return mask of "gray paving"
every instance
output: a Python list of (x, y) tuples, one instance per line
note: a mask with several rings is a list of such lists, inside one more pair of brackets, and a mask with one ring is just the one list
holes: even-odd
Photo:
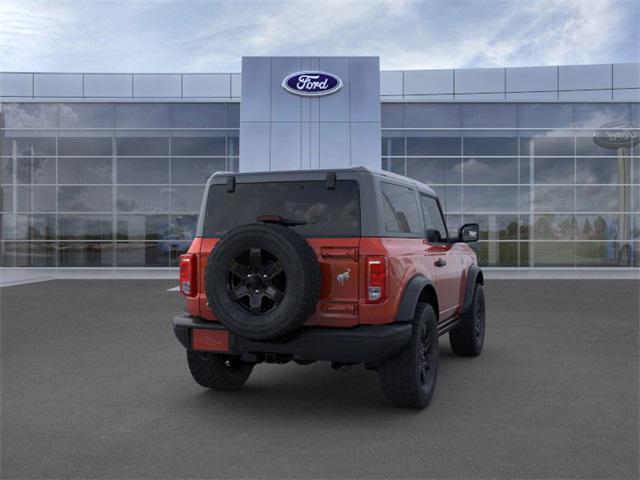
[(211, 393), (193, 383), (186, 369), (184, 352), (173, 336), (169, 319), (182, 308), (179, 294), (167, 291), (176, 281), (55, 281), (0, 289), (1, 312), (1, 478), (425, 478), (637, 478), (639, 445), (638, 281), (489, 281), (487, 287), (489, 318), (486, 351), (476, 360), (453, 357), (445, 340), (441, 338), (441, 366), (436, 395), (431, 407), (423, 411), (399, 410), (380, 400), (376, 374), (358, 367), (347, 373), (333, 372), (326, 364), (257, 367), (245, 390), (235, 393)]

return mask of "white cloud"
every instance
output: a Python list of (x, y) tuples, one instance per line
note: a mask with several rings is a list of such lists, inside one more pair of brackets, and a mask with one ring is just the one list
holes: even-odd
[(0, 70), (103, 71), (239, 71), (241, 55), (379, 55), (384, 69), (403, 69), (537, 65), (637, 61), (639, 54), (640, 6), (633, 0), (569, 0), (487, 1), (335, 0), (311, 1), (291, 0), (252, 2), (182, 1), (72, 1), (0, 0)]

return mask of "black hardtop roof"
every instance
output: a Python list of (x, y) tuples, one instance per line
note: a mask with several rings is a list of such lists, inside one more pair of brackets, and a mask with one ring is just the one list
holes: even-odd
[(349, 168), (327, 169), (303, 170), (273, 171), (269, 172), (240, 172), (220, 171), (213, 173), (206, 184), (214, 183), (216, 179), (220, 179), (230, 177), (251, 177), (251, 181), (270, 181), (273, 177), (294, 176), (299, 177), (308, 174), (317, 178), (318, 174), (325, 175), (329, 173), (338, 173), (343, 172), (369, 174), (391, 180), (407, 185), (411, 185), (424, 192), (434, 196), (438, 196), (431, 187), (414, 179), (390, 172), (379, 169), (361, 166), (356, 166)]

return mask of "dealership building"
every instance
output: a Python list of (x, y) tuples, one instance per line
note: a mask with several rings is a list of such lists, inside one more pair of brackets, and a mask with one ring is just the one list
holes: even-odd
[[(246, 57), (241, 73), (136, 74), (0, 72), (0, 165), (1, 265), (5, 267), (174, 267), (194, 235), (205, 181), (215, 171), (335, 168), (362, 164), (409, 176), (429, 184), (439, 193), (451, 232), (464, 223), (478, 222), (482, 239), (475, 246), (481, 266), (519, 269), (556, 268), (638, 268), (640, 257), (640, 63), (475, 69), (380, 71), (377, 57)], [(304, 98), (281, 87), (286, 77), (299, 71), (327, 71), (345, 83), (338, 92), (318, 98)]]

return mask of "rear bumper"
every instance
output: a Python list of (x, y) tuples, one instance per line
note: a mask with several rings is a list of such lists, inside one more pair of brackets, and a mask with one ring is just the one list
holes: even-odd
[[(408, 323), (395, 323), (384, 325), (360, 326), (349, 328), (304, 327), (283, 339), (260, 342), (251, 340), (229, 333), (229, 351), (219, 353), (238, 354), (253, 353), (290, 355), (293, 359), (306, 360), (321, 360), (350, 363), (359, 363), (363, 362), (375, 364), (397, 352), (408, 343), (412, 333), (412, 325)], [(223, 324), (181, 314), (173, 319), (174, 332), (181, 344), (188, 349), (192, 349), (192, 329), (199, 329), (228, 331)]]

